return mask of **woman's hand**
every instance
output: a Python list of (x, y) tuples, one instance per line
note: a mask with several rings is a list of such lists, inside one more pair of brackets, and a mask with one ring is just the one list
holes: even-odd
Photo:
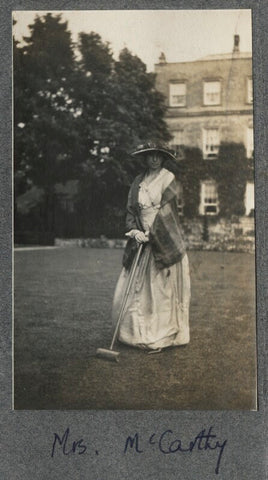
[(135, 240), (139, 243), (145, 243), (149, 241), (148, 236), (146, 236), (144, 232), (140, 231), (138, 231), (135, 235)]

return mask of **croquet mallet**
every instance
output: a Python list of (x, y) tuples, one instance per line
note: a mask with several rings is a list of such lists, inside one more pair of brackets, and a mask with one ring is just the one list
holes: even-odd
[(109, 349), (99, 348), (97, 349), (96, 354), (98, 356), (109, 360), (113, 360), (119, 363), (119, 358), (120, 352), (114, 351), (113, 348), (117, 337), (118, 331), (124, 312), (125, 308), (128, 298), (131, 287), (138, 263), (144, 244), (143, 243), (139, 245), (138, 250), (134, 258), (129, 276), (127, 287), (123, 298), (117, 322), (115, 328), (113, 336)]

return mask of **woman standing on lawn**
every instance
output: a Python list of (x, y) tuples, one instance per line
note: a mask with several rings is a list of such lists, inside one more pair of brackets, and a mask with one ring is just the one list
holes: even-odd
[(145, 157), (147, 168), (144, 172), (136, 177), (130, 189), (127, 207), (126, 227), (128, 240), (123, 259), (123, 269), (120, 275), (115, 291), (113, 309), (113, 320), (117, 320), (124, 294), (132, 262), (139, 245), (144, 245), (127, 302), (118, 334), (119, 341), (137, 347), (145, 349), (150, 353), (160, 352), (164, 347), (182, 345), (189, 343), (189, 317), (190, 285), (189, 266), (181, 231), (179, 219), (177, 199), (177, 186), (174, 174), (166, 168), (166, 161), (171, 159), (176, 162), (175, 157), (165, 148), (152, 143), (141, 147), (131, 154), (134, 156)]

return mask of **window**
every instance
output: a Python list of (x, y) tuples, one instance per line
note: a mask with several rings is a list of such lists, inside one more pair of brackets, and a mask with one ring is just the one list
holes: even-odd
[(210, 159), (217, 158), (219, 150), (219, 130), (216, 128), (213, 128), (209, 129), (204, 129), (203, 134), (203, 155), (204, 159)]
[(186, 106), (186, 84), (184, 83), (170, 83), (169, 88), (169, 105), (175, 107), (173, 106), (181, 107)]
[(176, 156), (181, 157), (183, 157), (184, 136), (184, 131), (182, 130), (178, 130), (170, 133), (173, 135), (173, 139), (171, 140), (170, 145), (171, 149), (174, 150)]
[(253, 157), (254, 147), (254, 142), (253, 127), (249, 127), (248, 129), (247, 127), (247, 158), (251, 158)]
[(252, 182), (247, 182), (246, 186), (245, 197), (245, 214), (247, 215), (251, 215), (254, 211), (254, 183)]
[(209, 180), (201, 183), (201, 191), (200, 214), (203, 215), (216, 215), (218, 212), (218, 200), (217, 185), (215, 181), (213, 180)]
[(63, 210), (69, 213), (73, 213), (74, 211), (74, 201), (71, 199), (64, 196), (61, 196), (59, 200), (60, 202), (60, 204)]
[(247, 103), (251, 103), (252, 105), (253, 101), (253, 84), (252, 79), (253, 78), (249, 77), (247, 79)]
[(183, 215), (183, 208), (184, 204), (183, 201), (183, 187), (181, 183), (182, 182), (177, 182), (177, 193), (178, 207), (178, 211), (179, 215)]
[(204, 105), (219, 105), (221, 101), (221, 85), (220, 81), (206, 81), (204, 82), (203, 101)]

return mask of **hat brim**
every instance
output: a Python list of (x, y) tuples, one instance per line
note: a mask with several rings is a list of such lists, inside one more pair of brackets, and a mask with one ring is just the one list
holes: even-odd
[(177, 160), (175, 156), (170, 152), (164, 149), (153, 147), (150, 148), (142, 149), (131, 153), (131, 156), (136, 156), (141, 154), (145, 154), (146, 153), (155, 151), (159, 152), (176, 161)]

